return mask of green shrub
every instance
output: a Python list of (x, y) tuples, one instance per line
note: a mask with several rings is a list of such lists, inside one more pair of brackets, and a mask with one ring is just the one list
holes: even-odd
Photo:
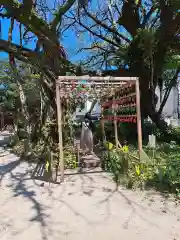
[[(64, 150), (63, 154), (64, 160), (64, 168), (67, 169), (74, 169), (78, 167), (78, 163), (77, 160), (76, 155), (72, 147), (65, 147)], [(53, 153), (53, 160), (55, 166), (58, 163), (59, 159), (59, 152), (58, 147)]]
[(8, 147), (9, 145), (9, 147), (13, 147), (14, 146), (18, 143), (19, 139), (17, 135), (11, 135), (9, 139)]
[(73, 151), (69, 151), (68, 150), (64, 151), (64, 152), (65, 168), (68, 169), (74, 169), (78, 167), (78, 164), (75, 153)]
[(24, 142), (23, 141), (19, 141), (15, 144), (17, 145), (13, 145), (12, 150), (12, 152), (18, 155), (19, 156), (23, 155), (25, 151), (24, 146)]
[(122, 152), (121, 150), (111, 149), (113, 150), (106, 151), (103, 153), (102, 158), (103, 166), (104, 170), (111, 172), (113, 174), (113, 178), (116, 183), (119, 184), (122, 177), (122, 174), (124, 174), (127, 172), (128, 168), (128, 163), (127, 154)]
[(134, 189), (139, 188), (143, 189), (146, 187), (153, 187), (157, 189), (162, 191), (166, 190), (172, 193), (180, 193), (180, 147), (173, 142), (169, 143), (171, 144), (166, 143), (157, 145), (157, 148), (153, 157), (152, 150), (148, 146), (143, 148), (149, 157), (149, 160), (142, 162), (134, 158), (135, 152), (134, 148), (129, 147), (129, 152), (125, 153), (119, 150), (112, 149), (103, 153), (102, 158), (104, 170), (111, 172), (113, 176), (114, 181), (118, 184), (123, 183), (129, 188), (133, 188)]

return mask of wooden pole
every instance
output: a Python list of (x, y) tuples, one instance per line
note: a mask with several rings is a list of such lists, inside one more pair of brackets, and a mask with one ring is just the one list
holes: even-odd
[(2, 131), (4, 127), (4, 115), (6, 114), (2, 113)]
[(86, 79), (88, 82), (93, 81), (93, 82), (96, 81), (94, 82), (101, 81), (119, 81), (117, 82), (122, 81), (122, 82), (124, 81), (128, 82), (133, 81), (131, 82), (136, 81), (137, 77), (116, 77), (108, 76), (104, 77), (98, 76), (91, 77), (86, 75), (82, 76), (60, 76), (58, 77), (58, 81), (60, 84), (64, 81), (68, 80), (68, 81), (70, 80), (77, 81)]
[(139, 83), (139, 79), (137, 79), (136, 82), (136, 104), (137, 120), (137, 128), (138, 138), (138, 142), (139, 158), (140, 158), (142, 150), (142, 133), (141, 118), (140, 100), (140, 96)]
[(116, 109), (115, 98), (113, 98), (113, 103), (112, 107), (113, 109), (114, 123), (114, 129), (115, 137), (116, 151), (118, 148), (118, 141), (119, 143), (118, 138), (117, 124), (116, 115)]
[(62, 129), (62, 109), (60, 95), (60, 88), (57, 84), (56, 87), (56, 95), (57, 111), (58, 128), (59, 142), (59, 150), (60, 166), (60, 172), (61, 174), (60, 179), (62, 183), (64, 180), (64, 165), (63, 150), (63, 146)]
[(2, 131), (2, 120), (3, 122), (2, 117), (2, 113), (0, 111), (0, 131)]
[(100, 122), (102, 137), (102, 142), (104, 142), (106, 140), (105, 137), (106, 139), (105, 134), (104, 124), (103, 113), (103, 108), (101, 105), (101, 109), (100, 118), (101, 116)]

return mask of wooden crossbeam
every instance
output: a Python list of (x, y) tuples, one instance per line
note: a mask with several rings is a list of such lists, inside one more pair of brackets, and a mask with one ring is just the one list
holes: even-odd
[[(136, 77), (114, 77), (108, 76), (104, 77), (96, 76), (91, 77), (86, 75), (87, 76), (59, 76), (57, 80), (56, 81), (56, 90), (57, 112), (58, 125), (59, 141), (59, 154), (60, 164), (61, 178), (61, 182), (65, 181), (64, 180), (64, 166), (63, 149), (62, 126), (62, 114), (61, 103), (62, 105), (61, 99), (63, 95), (68, 97), (70, 92), (72, 91), (72, 87), (74, 83), (80, 84), (82, 83), (78, 81), (85, 81), (87, 82), (81, 84), (87, 85), (89, 84), (90, 89), (93, 85), (95, 86), (94, 91), (95, 92), (94, 97), (102, 99), (106, 97), (108, 94), (108, 96), (112, 96), (121, 88), (126, 84), (128, 83), (132, 83), (136, 84), (136, 103), (137, 121), (138, 143), (139, 155), (141, 154), (142, 150), (142, 138), (141, 121), (140, 100), (139, 83), (139, 79)], [(116, 143), (118, 142), (117, 135), (117, 126), (116, 121), (114, 125), (115, 129)], [(102, 129), (104, 124), (102, 120), (101, 121)], [(104, 141), (104, 136), (103, 139)], [(116, 146), (117, 148), (117, 143)]]
[(124, 85), (124, 82), (133, 82), (137, 80), (139, 78), (135, 77), (114, 77), (108, 76), (104, 77), (94, 76), (96, 77), (92, 76), (94, 77), (86, 76), (87, 75), (83, 76), (59, 76), (57, 80), (57, 84), (60, 84), (64, 82), (62, 81), (80, 81), (84, 80), (88, 82), (108, 82), (106, 81), (111, 82), (111, 81), (114, 82), (118, 82), (119, 84), (123, 83)]

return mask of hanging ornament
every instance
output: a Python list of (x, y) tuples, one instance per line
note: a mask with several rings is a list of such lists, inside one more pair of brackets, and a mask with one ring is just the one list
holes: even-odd
[(71, 88), (72, 90), (76, 88), (76, 82), (74, 80), (71, 84)]
[(137, 123), (137, 116), (117, 116), (109, 115), (105, 115), (104, 111), (103, 114), (104, 115), (103, 119), (110, 121), (116, 120), (117, 122), (126, 123)]

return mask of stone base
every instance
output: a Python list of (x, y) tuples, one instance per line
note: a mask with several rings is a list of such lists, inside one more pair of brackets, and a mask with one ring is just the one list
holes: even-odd
[(83, 169), (84, 168), (91, 168), (100, 167), (101, 163), (100, 159), (95, 155), (85, 155), (87, 156), (82, 156), (81, 160), (82, 160)]

